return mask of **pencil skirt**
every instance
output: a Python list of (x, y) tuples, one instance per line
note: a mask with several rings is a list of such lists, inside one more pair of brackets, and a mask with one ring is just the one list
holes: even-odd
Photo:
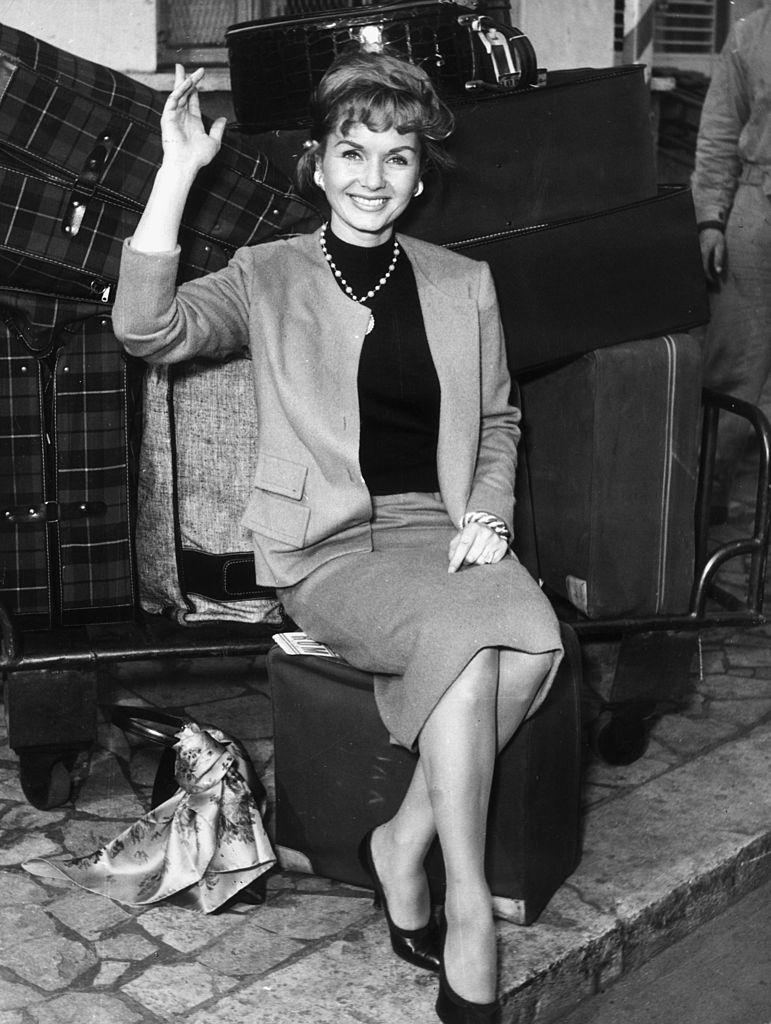
[(552, 654), (551, 665), (531, 705), (529, 715), (544, 701), (563, 654), (558, 622), (550, 604), (530, 574), (512, 554), (495, 564), (467, 565), (455, 573), (448, 573), (448, 546), (456, 531), (438, 494), (412, 493), (373, 497), (372, 551), (334, 557), (294, 586), (278, 590), (279, 597), (291, 618), (312, 638), (326, 644), (353, 666), (374, 674), (375, 702), (393, 741), (414, 750), (421, 729), (436, 704), (477, 652), (485, 648), (504, 648), (531, 654)]

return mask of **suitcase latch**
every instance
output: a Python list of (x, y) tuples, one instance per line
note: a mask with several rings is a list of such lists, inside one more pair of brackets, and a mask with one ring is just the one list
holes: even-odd
[(88, 156), (84, 167), (76, 182), (65, 212), (61, 227), (63, 232), (71, 238), (77, 236), (84, 218), (89, 200), (93, 198), (98, 183), (104, 171), (110, 153), (113, 147), (112, 137), (106, 131), (100, 137), (96, 145)]

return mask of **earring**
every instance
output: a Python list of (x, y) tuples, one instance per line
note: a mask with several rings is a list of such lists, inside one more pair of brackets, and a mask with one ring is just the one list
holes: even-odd
[(321, 170), (317, 167), (313, 175), (313, 179), (315, 183), (319, 188), (323, 188), (323, 176)]
[(423, 191), (424, 187), (422, 180), (419, 180), (416, 187), (414, 191), (414, 196), (417, 197), (421, 195)]

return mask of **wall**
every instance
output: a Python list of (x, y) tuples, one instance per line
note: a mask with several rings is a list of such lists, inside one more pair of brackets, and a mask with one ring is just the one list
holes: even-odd
[(535, 48), (540, 66), (554, 70), (573, 67), (608, 67), (614, 65), (613, 38), (614, 14), (614, 0), (582, 0), (572, 3), (567, 0), (512, 0), (512, 21), (529, 37)]
[(154, 71), (156, 67), (156, 0), (0, 0), (0, 22), (22, 30), (78, 55), (119, 70)]

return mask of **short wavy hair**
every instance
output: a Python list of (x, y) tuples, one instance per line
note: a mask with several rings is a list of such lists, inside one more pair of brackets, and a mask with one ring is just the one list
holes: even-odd
[(421, 171), (433, 166), (441, 169), (451, 166), (453, 161), (439, 143), (448, 137), (454, 129), (454, 115), (438, 96), (432, 82), (425, 71), (405, 58), (392, 52), (373, 52), (362, 49), (350, 49), (340, 54), (324, 75), (311, 99), (311, 140), (297, 164), (297, 181), (303, 192), (311, 189), (317, 154), (322, 152), (328, 136), (339, 127), (344, 133), (354, 124), (361, 124), (373, 131), (386, 131), (394, 127), (401, 134), (416, 133), (421, 143)]

